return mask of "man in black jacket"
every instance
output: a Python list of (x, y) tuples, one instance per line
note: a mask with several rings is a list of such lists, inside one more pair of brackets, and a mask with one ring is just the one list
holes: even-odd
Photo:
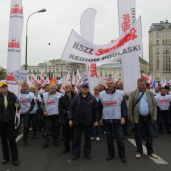
[(14, 165), (17, 166), (19, 165), (18, 160), (18, 152), (17, 145), (15, 139), (15, 127), (14, 123), (16, 110), (16, 106), (17, 107), (19, 111), (19, 99), (17, 99), (16, 95), (8, 90), (8, 86), (6, 82), (2, 82), (1, 84), (0, 82), (1, 91), (3, 92), (0, 92), (0, 126), (1, 126), (0, 130), (1, 142), (4, 160), (2, 163), (2, 164), (6, 164), (9, 160), (10, 158), (9, 149), (8, 145), (7, 138), (9, 139), (11, 155), (12, 159)]
[(87, 159), (91, 159), (91, 154), (90, 156), (91, 150), (91, 129), (93, 125), (96, 126), (98, 125), (99, 117), (97, 101), (96, 101), (95, 97), (90, 94), (89, 90), (89, 86), (87, 83), (83, 83), (81, 87), (81, 93), (80, 93), (74, 97), (69, 108), (69, 123), (70, 127), (74, 126), (74, 131), (73, 150), (73, 156), (72, 160), (76, 160), (79, 157), (81, 149), (81, 138), (83, 130), (84, 130), (85, 141), (84, 144), (84, 155)]
[(70, 105), (72, 100), (75, 96), (75, 92), (74, 94), (71, 90), (71, 85), (69, 84), (65, 84), (65, 95), (61, 97), (60, 96), (59, 103), (59, 122), (62, 126), (63, 127), (64, 141), (64, 149), (63, 153), (65, 153), (69, 151), (70, 151), (70, 135), (72, 135), (72, 129), (69, 125), (68, 115), (69, 113), (69, 105)]

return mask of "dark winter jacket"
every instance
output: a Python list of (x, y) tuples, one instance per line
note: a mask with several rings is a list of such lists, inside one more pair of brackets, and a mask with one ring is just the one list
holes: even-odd
[[(60, 97), (59, 102), (59, 106), (58, 104), (59, 108), (59, 123), (62, 124), (66, 124), (68, 121), (68, 112), (67, 114), (68, 110), (69, 112), (70, 100), (67, 94), (63, 95), (65, 96)], [(76, 95), (76, 94), (72, 92), (71, 93), (71, 101)]]
[[(10, 121), (15, 119), (16, 108), (15, 105), (17, 97), (15, 94), (9, 91), (8, 92), (7, 97), (8, 105), (6, 111), (5, 109), (4, 100), (4, 96), (3, 96), (1, 92), (0, 94), (0, 122), (5, 122)], [(19, 111), (19, 108), (18, 109)]]
[[(85, 115), (85, 119), (84, 124), (87, 125), (93, 125), (95, 121), (99, 121), (99, 115), (98, 104), (94, 96), (93, 96), (89, 93), (87, 96), (86, 100), (85, 109), (84, 107), (85, 113), (84, 111)], [(70, 107), (69, 108), (69, 114), (68, 118), (73, 121), (73, 126), (77, 126), (79, 123), (79, 118), (81, 114), (79, 112), (81, 107), (80, 102), (82, 97), (82, 93), (79, 93), (79, 94), (75, 96), (71, 103)]]

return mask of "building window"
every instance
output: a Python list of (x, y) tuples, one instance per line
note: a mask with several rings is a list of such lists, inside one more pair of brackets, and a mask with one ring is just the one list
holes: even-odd
[(102, 77), (102, 72), (100, 72), (100, 76)]
[(120, 70), (119, 72), (119, 76), (121, 76), (122, 75)]
[(163, 41), (163, 46), (164, 44), (164, 39)]
[(156, 52), (158, 55), (159, 51), (159, 48), (156, 48)]
[(170, 55), (168, 58), (168, 61), (170, 61)]
[(156, 40), (156, 45), (159, 45), (159, 40)]
[(167, 30), (166, 32), (166, 37), (167, 35)]
[(163, 69), (165, 69), (165, 64), (163, 64)]
[(164, 30), (163, 32), (163, 38), (164, 36)]
[(165, 57), (163, 55), (163, 61), (165, 61)]
[(107, 76), (107, 72), (105, 72), (105, 76)]
[(168, 58), (167, 57), (166, 55), (166, 60), (165, 60), (166, 62)]
[(118, 72), (114, 71), (114, 74), (117, 75), (117, 73)]
[(163, 48), (163, 54), (165, 52), (165, 48)]
[(160, 78), (160, 73), (156, 73), (156, 78)]
[(156, 59), (156, 61), (159, 61), (159, 56), (157, 56)]
[(167, 63), (166, 65), (166, 71), (167, 69)]
[(170, 30), (169, 32), (169, 37), (170, 35)]
[(159, 69), (159, 65), (156, 65), (156, 70), (158, 70)]
[(156, 37), (159, 37), (159, 32), (156, 32)]
[(170, 44), (170, 39), (167, 41), (169, 41), (168, 44)]
[(170, 64), (168, 64), (168, 68), (170, 71)]
[(167, 44), (167, 38), (166, 40), (166, 46)]

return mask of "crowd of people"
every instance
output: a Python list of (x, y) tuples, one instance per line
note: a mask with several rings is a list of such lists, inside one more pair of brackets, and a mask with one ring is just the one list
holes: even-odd
[[(135, 157), (140, 159), (143, 153), (142, 139), (146, 140), (147, 155), (158, 160), (158, 156), (154, 153), (153, 144), (153, 137), (157, 137), (155, 128), (158, 127), (159, 133), (164, 133), (163, 124), (164, 123), (166, 132), (170, 134), (171, 126), (170, 117), (171, 119), (171, 109), (170, 105), (171, 101), (170, 88), (169, 84), (164, 87), (156, 86), (154, 90), (149, 86), (151, 85), (142, 78), (137, 79), (137, 88), (129, 93), (125, 93), (123, 89), (123, 82), (121, 81), (115, 83), (110, 77), (106, 82), (106, 88), (104, 85), (100, 84), (94, 87), (94, 93), (91, 94), (89, 90), (89, 84), (85, 82), (79, 88), (79, 93), (75, 95), (74, 86), (68, 83), (64, 85), (65, 95), (60, 92), (61, 85), (53, 84), (41, 87), (39, 83), (29, 86), (25, 82), (21, 87), (19, 100), (16, 95), (8, 90), (8, 85), (5, 81), (0, 83), (0, 131), (2, 150), (4, 159), (2, 164), (6, 164), (10, 159), (10, 151), (12, 161), (15, 166), (19, 166), (18, 152), (16, 139), (19, 134), (19, 129), (23, 123), (23, 145), (27, 146), (29, 130), (31, 127), (33, 131), (33, 139), (37, 138), (36, 130), (43, 130), (43, 136), (42, 149), (48, 148), (50, 136), (53, 136), (53, 145), (58, 147), (60, 131), (64, 141), (64, 146), (63, 153), (68, 153), (71, 149), (73, 154), (72, 160), (76, 160), (80, 157), (81, 149), (81, 138), (84, 131), (84, 155), (87, 159), (91, 159), (91, 141), (93, 140), (100, 141), (100, 133), (102, 132), (106, 134), (106, 138), (108, 153), (106, 160), (111, 160), (115, 155), (115, 150), (113, 142), (114, 137), (117, 141), (118, 153), (121, 162), (126, 163), (124, 140), (125, 136), (129, 136), (128, 128), (128, 124), (130, 124), (135, 133), (135, 139), (137, 150)], [(18, 123), (20, 119), (17, 129), (14, 123), (17, 111), (20, 111), (19, 119), (17, 118)]]

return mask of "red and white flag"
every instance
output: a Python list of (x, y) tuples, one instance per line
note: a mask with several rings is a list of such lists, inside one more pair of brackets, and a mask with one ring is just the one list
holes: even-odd
[(142, 75), (142, 79), (143, 78), (147, 80), (149, 80), (149, 76), (143, 73)]
[(44, 84), (44, 80), (45, 82), (44, 77), (43, 69), (42, 67), (41, 76), (41, 83), (40, 83), (42, 87)]
[(71, 80), (70, 75), (68, 70), (67, 81), (65, 82), (71, 84)]
[(148, 82), (152, 88), (153, 84), (151, 73), (150, 76), (148, 80)]
[(33, 73), (32, 75), (32, 82), (35, 83), (39, 83), (39, 79), (38, 81), (36, 77)]

